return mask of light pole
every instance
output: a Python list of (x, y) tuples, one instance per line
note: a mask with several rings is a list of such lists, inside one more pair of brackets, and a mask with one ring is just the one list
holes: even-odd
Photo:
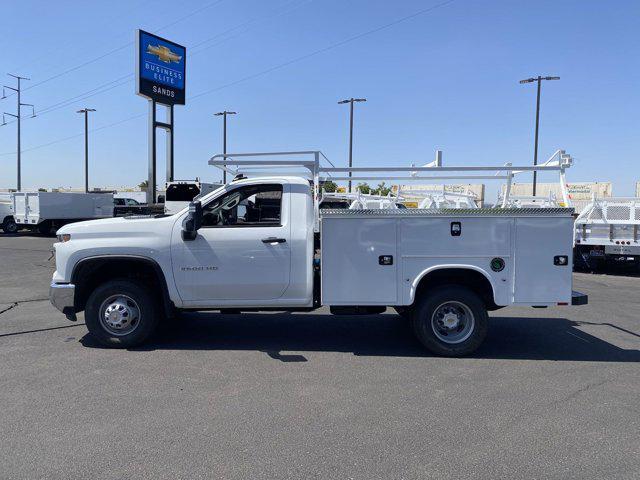
[[(215, 113), (214, 116), (223, 116), (223, 154), (227, 154), (227, 115), (236, 115), (237, 112), (230, 111), (226, 111)], [(223, 184), (226, 184), (226, 170), (223, 170)], [(226, 161), (226, 156), (225, 159)]]
[[(540, 108), (541, 84), (542, 80), (559, 80), (561, 77), (553, 77), (549, 76), (545, 77), (539, 76), (535, 78), (530, 78), (522, 80), (518, 83), (523, 84), (537, 82), (537, 90), (536, 113), (535, 135), (534, 146), (534, 166), (537, 166), (538, 146), (539, 116)], [(536, 191), (537, 173), (535, 170), (533, 173), (533, 196), (536, 196)]]
[(21, 106), (28, 106), (32, 107), (32, 118), (35, 117), (35, 108), (33, 104), (21, 103), (21, 80), (29, 80), (29, 78), (11, 74), (7, 74), (11, 77), (15, 78), (17, 81), (17, 88), (7, 86), (3, 86), (3, 94), (2, 99), (6, 98), (5, 89), (13, 90), (17, 96), (17, 114), (3, 112), (3, 121), (2, 125), (7, 125), (4, 116), (7, 115), (16, 118), (17, 124), (17, 190), (21, 191)]
[[(338, 104), (350, 104), (350, 124), (349, 147), (349, 168), (353, 167), (352, 166), (352, 158), (353, 136), (353, 120), (354, 106), (354, 102), (366, 102), (366, 99), (362, 98), (350, 98), (338, 102)], [(348, 186), (348, 192), (351, 193), (352, 187), (352, 183), (349, 179)], [(352, 177), (352, 173), (350, 170), (348, 177)]]
[(94, 109), (88, 108), (84, 108), (76, 112), (84, 114), (84, 119), (85, 141), (85, 193), (88, 193), (89, 189), (89, 183), (88, 179), (89, 177), (88, 156), (89, 158), (88, 149), (88, 113), (97, 111)]

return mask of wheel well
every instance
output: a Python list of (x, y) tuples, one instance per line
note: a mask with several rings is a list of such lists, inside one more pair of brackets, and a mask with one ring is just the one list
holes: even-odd
[(166, 281), (159, 265), (154, 261), (149, 259), (133, 257), (101, 257), (82, 260), (75, 266), (72, 275), (71, 282), (76, 286), (74, 303), (76, 312), (84, 310), (87, 299), (98, 286), (108, 280), (121, 279), (127, 279), (146, 284), (152, 292), (161, 294), (163, 306), (167, 315), (171, 315), (174, 306), (169, 297)]
[(484, 302), (488, 310), (496, 310), (501, 307), (495, 305), (493, 288), (489, 280), (481, 272), (467, 268), (445, 268), (435, 270), (425, 275), (418, 284), (414, 298), (414, 303), (420, 295), (425, 293), (432, 288), (444, 285), (451, 285), (464, 286), (470, 289), (480, 296)]

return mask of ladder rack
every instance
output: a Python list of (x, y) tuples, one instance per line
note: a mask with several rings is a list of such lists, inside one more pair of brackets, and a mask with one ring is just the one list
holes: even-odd
[[(274, 175), (290, 175), (301, 176), (310, 180), (313, 190), (315, 221), (315, 230), (319, 231), (319, 215), (320, 185), (321, 181), (396, 180), (406, 180), (411, 181), (461, 179), (490, 180), (505, 179), (507, 184), (502, 206), (506, 206), (514, 174), (527, 171), (560, 171), (561, 180), (564, 180), (565, 169), (572, 165), (572, 158), (563, 150), (559, 150), (544, 164), (536, 166), (516, 166), (509, 164), (494, 166), (436, 166), (414, 167), (394, 166), (336, 167), (321, 151), (315, 150), (301, 151), (233, 153), (213, 155), (208, 163), (234, 176), (242, 174), (263, 176)], [(342, 173), (370, 173), (379, 174), (384, 173), (395, 174), (387, 176), (373, 175), (351, 176), (333, 176)], [(332, 165), (328, 167), (321, 165), (321, 159)], [(567, 201), (566, 184), (564, 184), (563, 195)], [(270, 157), (290, 157), (286, 160), (268, 158)], [(466, 174), (448, 175), (449, 172), (463, 172)], [(304, 159), (292, 159), (291, 157), (304, 157)], [(430, 175), (420, 175), (427, 171)], [(436, 175), (442, 172), (446, 175)]]

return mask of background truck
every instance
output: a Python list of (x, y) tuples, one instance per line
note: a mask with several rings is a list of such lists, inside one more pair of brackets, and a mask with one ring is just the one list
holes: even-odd
[(637, 268), (640, 264), (640, 198), (634, 198), (610, 197), (601, 199), (594, 196), (591, 201), (577, 217), (575, 223), (575, 233), (576, 267), (596, 270), (604, 266), (609, 261), (632, 263)]
[(113, 217), (114, 202), (112, 193), (77, 193), (55, 192), (14, 192), (11, 197), (15, 220), (18, 226), (37, 230), (41, 233), (47, 234), (66, 224), (83, 220)]
[(198, 179), (193, 180), (179, 180), (166, 183), (164, 210), (166, 214), (174, 214), (187, 207), (190, 202), (215, 190), (221, 186), (220, 184), (202, 182)]
[(11, 196), (11, 193), (0, 192), (0, 227), (4, 233), (13, 233), (17, 232), (18, 228), (15, 221), (13, 213), (13, 208)]
[[(311, 162), (280, 161), (276, 166), (297, 166), (309, 170), (306, 176), (277, 175), (238, 179), (191, 204), (189, 209), (175, 215), (144, 218), (118, 218), (67, 225), (58, 231), (59, 242), (55, 244), (56, 264), (50, 291), (51, 302), (72, 320), (83, 310), (88, 331), (104, 345), (127, 347), (140, 344), (149, 338), (160, 320), (180, 310), (228, 310), (241, 311), (270, 310), (307, 311), (327, 305), (334, 314), (376, 314), (392, 307), (410, 322), (420, 342), (434, 353), (452, 356), (467, 355), (479, 347), (488, 332), (488, 311), (509, 305), (542, 307), (586, 303), (586, 297), (572, 292), (573, 209), (461, 209), (455, 210), (363, 209), (319, 210), (319, 173), (336, 173), (345, 169), (320, 168), (317, 155)], [(214, 160), (209, 161), (228, 168), (229, 159)]]

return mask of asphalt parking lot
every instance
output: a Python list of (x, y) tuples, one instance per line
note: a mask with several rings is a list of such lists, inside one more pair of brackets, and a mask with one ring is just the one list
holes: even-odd
[(640, 478), (640, 278), (621, 275), (575, 274), (575, 289), (590, 294), (589, 306), (546, 309), (504, 309), (493, 313), (488, 340), (474, 358), (452, 359), (434, 357), (424, 352), (397, 315), (391, 313), (373, 317), (337, 317), (325, 313), (220, 315), (214, 313), (186, 314), (146, 348), (129, 351), (102, 349), (89, 338), (81, 316), (77, 324), (69, 322), (48, 303), (47, 294), (53, 263), (48, 260), (52, 239), (33, 236), (0, 237), (0, 479), (96, 479), (171, 478), (278, 479), (282, 478), (427, 479), (487, 478), (630, 479)]

